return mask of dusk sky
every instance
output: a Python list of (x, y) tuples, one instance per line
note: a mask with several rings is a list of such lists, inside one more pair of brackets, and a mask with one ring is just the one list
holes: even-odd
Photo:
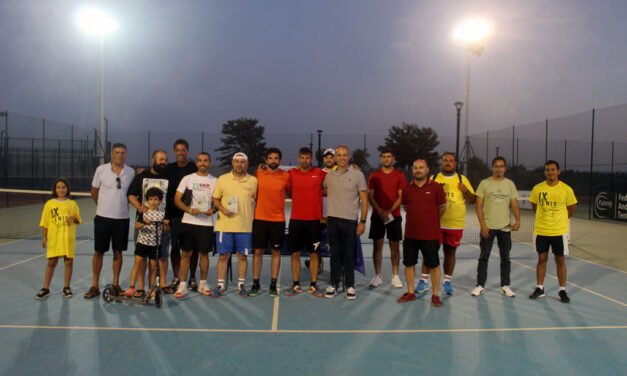
[[(225, 120), (241, 117), (258, 117), (268, 133), (309, 133), (322, 128), (326, 133), (386, 135), (388, 127), (406, 121), (435, 128), (443, 136), (453, 136), (455, 123), (454, 101), (465, 101), (466, 48), (451, 37), (457, 22), (476, 15), (492, 20), (494, 30), (483, 55), (473, 61), (470, 121), (470, 134), (627, 103), (626, 1), (389, 1), (361, 0), (331, 1), (292, 0), (236, 1), (102, 1), (103, 6), (119, 23), (119, 29), (105, 39), (105, 111), (113, 129), (180, 129), (217, 133)], [(99, 112), (99, 40), (84, 34), (75, 24), (76, 10), (90, 2), (63, 1), (3, 0), (0, 4), (0, 109), (87, 127), (97, 127)], [(625, 125), (613, 134), (627, 138)]]

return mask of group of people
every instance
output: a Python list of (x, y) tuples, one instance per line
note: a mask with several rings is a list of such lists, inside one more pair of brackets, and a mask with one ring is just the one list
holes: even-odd
[[(240, 296), (255, 296), (262, 292), (260, 281), (264, 251), (271, 249), (269, 296), (279, 296), (277, 285), (286, 226), (285, 207), (287, 195), (292, 199), (287, 245), (291, 255), (292, 286), (284, 291), (289, 296), (305, 292), (300, 282), (301, 252), (309, 252), (310, 283), (306, 291), (314, 296), (334, 298), (343, 282), (346, 298), (353, 301), (357, 297), (354, 272), (356, 243), (365, 230), (370, 203), (372, 207), (369, 236), (373, 241), (373, 259), (375, 274), (369, 286), (374, 289), (382, 284), (382, 251), (386, 234), (390, 247), (392, 267), (391, 286), (403, 288), (399, 272), (401, 239), (407, 291), (398, 299), (399, 303), (409, 302), (429, 290), (429, 278), (432, 286), (431, 303), (437, 307), (443, 305), (439, 295), (441, 277), (439, 251), (441, 244), (444, 252), (442, 290), (451, 296), (456, 251), (463, 237), (467, 203), (475, 203), (481, 229), (480, 254), (477, 272), (477, 284), (470, 295), (479, 297), (485, 290), (488, 260), (496, 237), (501, 259), (501, 292), (508, 297), (516, 296), (510, 287), (510, 268), (511, 232), (520, 228), (520, 213), (517, 190), (513, 182), (505, 177), (506, 161), (501, 156), (492, 160), (492, 175), (481, 182), (475, 192), (467, 178), (458, 172), (456, 154), (448, 152), (443, 153), (439, 173), (431, 175), (426, 160), (418, 159), (412, 164), (412, 180), (408, 183), (403, 173), (394, 167), (395, 159), (392, 150), (382, 150), (380, 156), (381, 168), (371, 174), (367, 182), (362, 171), (350, 164), (350, 149), (343, 145), (323, 151), (323, 168), (314, 167), (311, 149), (304, 147), (298, 151), (298, 166), (286, 171), (280, 168), (282, 153), (278, 148), (269, 148), (253, 175), (248, 173), (248, 156), (240, 151), (232, 156), (231, 171), (216, 178), (210, 174), (211, 156), (204, 152), (196, 154), (194, 163), (190, 161), (188, 141), (180, 139), (173, 144), (175, 162), (168, 164), (168, 153), (162, 149), (154, 151), (150, 168), (137, 172), (125, 164), (127, 150), (125, 145), (117, 143), (112, 146), (111, 162), (97, 167), (90, 192), (97, 206), (94, 222), (95, 250), (92, 261), (92, 285), (84, 295), (86, 299), (97, 298), (104, 254), (113, 248), (113, 293), (140, 298), (145, 297), (145, 275), (148, 268), (148, 285), (158, 280), (162, 291), (180, 299), (187, 297), (190, 290), (215, 298), (225, 295), (227, 270), (232, 254), (237, 256), (237, 290)], [(538, 254), (537, 286), (529, 298), (535, 299), (545, 296), (543, 283), (550, 248), (554, 252), (560, 286), (559, 296), (562, 302), (570, 301), (565, 289), (567, 243), (564, 238), (577, 201), (571, 188), (559, 180), (559, 163), (547, 160), (545, 167), (546, 181), (535, 186), (529, 198), (537, 217), (534, 228), (535, 243)], [(65, 265), (64, 297), (72, 297), (70, 285), (75, 239), (75, 226), (82, 222), (78, 205), (70, 198), (70, 187), (65, 179), (57, 179), (53, 186), (53, 198), (46, 203), (40, 224), (48, 259), (43, 287), (35, 298), (43, 299), (50, 294), (49, 285), (59, 257), (63, 257)], [(130, 219), (129, 203), (136, 209), (135, 228), (135, 255), (128, 288), (120, 288), (122, 253), (128, 246)], [(323, 263), (320, 255), (321, 235), (326, 228), (330, 251), (330, 282), (324, 291), (318, 285), (318, 275)], [(209, 252), (215, 248), (218, 255), (217, 282), (213, 289), (208, 285)], [(419, 252), (424, 256), (418, 285), (413, 285)], [(248, 254), (252, 254), (252, 286), (246, 287)], [(171, 262), (173, 281), (167, 284), (168, 258)], [(196, 270), (199, 265), (200, 277), (196, 283)], [(404, 232), (401, 208), (405, 211)]]

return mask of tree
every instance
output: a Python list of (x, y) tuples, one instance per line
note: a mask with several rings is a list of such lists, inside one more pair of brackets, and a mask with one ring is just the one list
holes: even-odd
[(243, 152), (248, 156), (249, 168), (256, 168), (259, 163), (264, 163), (266, 147), (264, 134), (265, 128), (259, 125), (257, 119), (241, 118), (233, 120), (229, 120), (222, 125), (222, 133), (224, 136), (221, 140), (222, 146), (215, 150), (221, 154), (217, 159), (223, 167), (230, 167), (233, 155), (238, 152)]
[(415, 124), (402, 123), (402, 126), (392, 126), (388, 132), (388, 136), (384, 139), (385, 144), (378, 147), (379, 151), (390, 149), (394, 154), (397, 166), (406, 171), (412, 166), (414, 160), (421, 158), (426, 160), (430, 168), (434, 169), (437, 163), (438, 155), (435, 149), (439, 144), (437, 132), (429, 127), (419, 127)]
[(358, 166), (361, 170), (361, 171), (365, 173), (371, 169), (371, 167), (368, 161), (369, 156), (370, 156), (366, 149), (358, 149), (360, 148), (356, 149), (352, 152), (352, 163)]

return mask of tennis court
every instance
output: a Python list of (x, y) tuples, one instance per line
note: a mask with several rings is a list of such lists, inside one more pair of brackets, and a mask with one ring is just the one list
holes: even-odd
[[(62, 269), (58, 266), (51, 288), (53, 295), (40, 303), (33, 298), (41, 285), (46, 259), (39, 238), (6, 239), (0, 246), (0, 283), (7, 287), (0, 314), (0, 373), (9, 375), (34, 374), (76, 374), (113, 375), (142, 373), (153, 374), (232, 374), (250, 372), (261, 374), (340, 374), (350, 372), (365, 375), (381, 375), (393, 369), (395, 374), (415, 374), (422, 371), (444, 374), (570, 374), (584, 375), (625, 374), (627, 359), (624, 345), (627, 341), (627, 275), (624, 270), (575, 257), (568, 257), (570, 305), (558, 301), (554, 265), (550, 263), (545, 284), (548, 297), (533, 302), (526, 297), (535, 283), (535, 253), (526, 242), (516, 242), (512, 251), (512, 287), (518, 295), (514, 300), (500, 294), (498, 252), (493, 253), (489, 266), (487, 292), (476, 299), (469, 295), (475, 284), (478, 248), (471, 242), (459, 248), (454, 283), (455, 295), (445, 298), (443, 308), (432, 308), (428, 295), (413, 303), (401, 304), (395, 302), (403, 291), (389, 287), (390, 267), (388, 258), (383, 259), (385, 285), (374, 290), (366, 287), (372, 275), (371, 244), (364, 243), (367, 276), (356, 274), (358, 299), (351, 302), (340, 295), (333, 299), (321, 299), (305, 294), (294, 296), (240, 298), (230, 286), (228, 295), (217, 300), (193, 294), (183, 301), (167, 296), (162, 308), (82, 299), (82, 293), (90, 287), (93, 240), (86, 238), (78, 240), (72, 287), (76, 296), (68, 301), (60, 294)], [(591, 238), (597, 232), (599, 238), (618, 237), (623, 226), (610, 234), (593, 231), (580, 240), (575, 229), (573, 254), (579, 244), (602, 242)], [(289, 257), (283, 257), (280, 282), (283, 287), (290, 287)], [(126, 252), (122, 274), (122, 285), (127, 286), (133, 252)], [(107, 255), (102, 275), (104, 281), (110, 281), (111, 257)], [(269, 262), (264, 261), (262, 284), (267, 290)], [(319, 281), (323, 287), (330, 278), (327, 263)], [(216, 258), (212, 256), (209, 280), (214, 285)], [(22, 223), (18, 213), (12, 213), (15, 223)], [(588, 222), (584, 228), (598, 227), (598, 222)], [(304, 268), (301, 280), (305, 282), (310, 279)], [(81, 232), (89, 233), (90, 225), (85, 223)], [(624, 257), (624, 249), (619, 248), (614, 251)]]

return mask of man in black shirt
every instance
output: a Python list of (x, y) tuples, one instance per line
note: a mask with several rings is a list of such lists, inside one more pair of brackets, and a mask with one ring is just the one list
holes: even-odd
[[(184, 176), (197, 172), (197, 168), (195, 163), (189, 161), (188, 157), (189, 149), (189, 143), (184, 139), (179, 139), (174, 142), (173, 149), (175, 157), (175, 162), (171, 163), (167, 166), (167, 175), (170, 189), (168, 191), (167, 198), (168, 216), (170, 220), (171, 230), (171, 248), (170, 257), (174, 278), (170, 286), (174, 290), (178, 288), (181, 253), (179, 246), (181, 222), (184, 213), (174, 204), (174, 197), (178, 186)], [(196, 286), (195, 275), (198, 263), (198, 253), (195, 249), (192, 253), (190, 261), (190, 279), (188, 285), (191, 290), (196, 290)]]

